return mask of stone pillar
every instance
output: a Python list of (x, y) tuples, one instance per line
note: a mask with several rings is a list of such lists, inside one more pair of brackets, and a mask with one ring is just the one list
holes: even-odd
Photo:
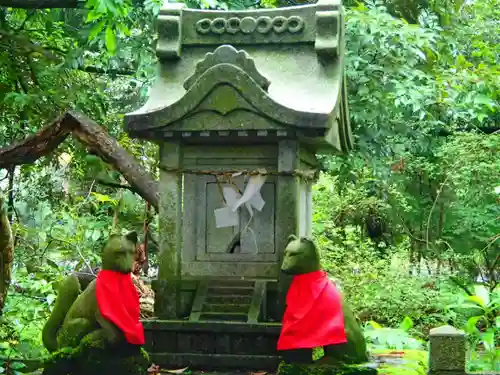
[(429, 375), (465, 375), (466, 347), (467, 340), (464, 332), (456, 329), (451, 326), (441, 326), (430, 331)]
[[(277, 267), (281, 267), (281, 263), (283, 258), (283, 253), (286, 246), (288, 237), (293, 234), (297, 235), (299, 231), (299, 214), (300, 210), (299, 201), (300, 197), (299, 190), (299, 178), (292, 176), (284, 176), (280, 175), (278, 178), (277, 188), (276, 217), (277, 222), (276, 245), (276, 250), (279, 255)], [(278, 172), (290, 172), (297, 169), (299, 164), (299, 142), (294, 140), (284, 140), (279, 142), (278, 157)], [(278, 282), (278, 305), (276, 311), (277, 316), (273, 317), (277, 320), (281, 321), (284, 311), (287, 291), (291, 282), (291, 277), (280, 272)]]
[[(180, 255), (182, 243), (182, 174), (160, 170), (160, 182), (159, 186), (160, 198), (159, 216), (160, 248), (158, 278), (155, 289), (156, 300), (155, 305), (155, 315), (163, 319), (175, 319), (179, 317), (180, 308)], [(182, 151), (180, 143), (175, 142), (160, 144), (160, 162), (162, 167), (176, 169), (182, 167)]]

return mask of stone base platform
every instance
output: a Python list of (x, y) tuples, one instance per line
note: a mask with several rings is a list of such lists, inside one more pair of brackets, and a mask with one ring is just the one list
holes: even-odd
[(146, 349), (151, 356), (152, 362), (163, 368), (177, 368), (186, 367), (205, 370), (225, 368), (264, 370), (270, 370), (275, 371), (280, 362), (280, 358), (276, 350), (276, 346), (281, 327), (280, 323), (257, 323), (253, 324), (240, 322), (211, 321), (157, 320), (147, 320), (143, 322), (146, 335)]

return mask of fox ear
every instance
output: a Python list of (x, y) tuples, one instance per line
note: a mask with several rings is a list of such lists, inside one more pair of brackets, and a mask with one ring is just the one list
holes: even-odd
[(297, 237), (296, 236), (292, 234), (293, 235), (289, 235), (288, 240), (287, 244), (288, 243), (289, 243), (295, 240), (297, 240)]
[(309, 238), (307, 237), (300, 237), (300, 241), (303, 242), (311, 244), (314, 242)]
[(133, 244), (137, 244), (138, 240), (138, 235), (136, 231), (131, 231), (125, 235), (125, 238), (129, 241), (135, 243)]

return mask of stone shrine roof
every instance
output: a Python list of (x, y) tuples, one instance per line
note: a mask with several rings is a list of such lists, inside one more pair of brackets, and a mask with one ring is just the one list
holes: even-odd
[(273, 133), (302, 138), (319, 150), (344, 152), (352, 148), (352, 137), (348, 118), (343, 60), (344, 56), (344, 21), (341, 0), (320, 0), (317, 4), (265, 10), (243, 11), (218, 11), (186, 9), (183, 4), (165, 2), (158, 19), (159, 40), (156, 51), (160, 61), (158, 76), (150, 92), (150, 97), (143, 107), (125, 116), (125, 127), (131, 136), (154, 140), (161, 140), (179, 136), (204, 135), (207, 140), (224, 133), (235, 132), (239, 134), (255, 132), (265, 137)]

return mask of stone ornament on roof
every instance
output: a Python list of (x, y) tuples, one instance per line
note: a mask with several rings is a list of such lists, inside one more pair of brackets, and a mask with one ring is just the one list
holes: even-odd
[(162, 8), (158, 19), (160, 36), (157, 49), (157, 54), (160, 59), (168, 59), (180, 57), (182, 45), (192, 45), (199, 44), (203, 45), (220, 43), (220, 37), (224, 36), (224, 43), (239, 44), (274, 44), (314, 42), (317, 53), (330, 58), (338, 57), (341, 47), (343, 16), (342, 3), (338, 0), (321, 0), (315, 4), (293, 7), (263, 10), (231, 12), (227, 11), (213, 11), (188, 9), (182, 4), (165, 2)]
[(237, 51), (232, 45), (222, 45), (216, 49), (213, 53), (207, 53), (204, 59), (197, 63), (196, 70), (193, 75), (184, 82), (184, 89), (189, 90), (197, 80), (211, 68), (220, 64), (228, 64), (239, 68), (252, 78), (263, 90), (267, 90), (270, 84), (269, 80), (260, 74), (256, 68), (254, 60), (243, 50)]

